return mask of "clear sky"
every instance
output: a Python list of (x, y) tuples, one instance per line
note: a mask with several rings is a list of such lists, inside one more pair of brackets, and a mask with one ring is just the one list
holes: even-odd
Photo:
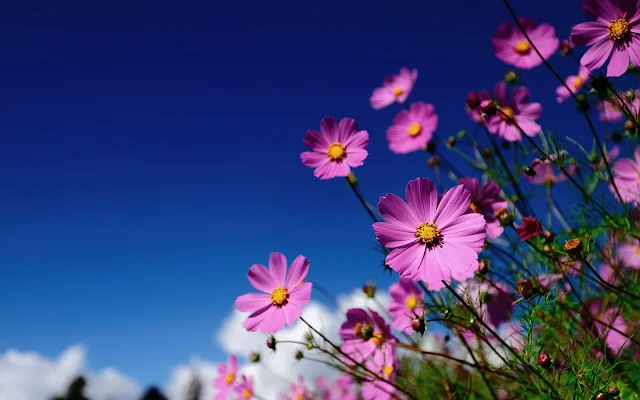
[[(419, 69), (420, 75), (410, 100), (433, 102), (440, 117), (438, 133), (444, 137), (474, 126), (463, 109), (467, 91), (489, 88), (509, 69), (493, 56), (489, 40), (500, 22), (511, 20), (501, 0), (384, 2), (379, 0), (273, 1), (108, 1), (5, 1), (1, 18), (0, 109), (0, 349), (34, 350), (53, 357), (73, 342), (89, 345), (91, 368), (115, 367), (145, 384), (165, 381), (171, 368), (195, 354), (218, 360), (225, 358), (212, 337), (237, 296), (250, 289), (245, 272), (252, 263), (266, 263), (270, 252), (282, 251), (291, 259), (301, 253), (311, 260), (310, 278), (338, 294), (373, 278), (382, 286), (392, 281), (382, 276), (370, 221), (342, 180), (318, 181), (299, 160), (305, 130), (318, 127), (322, 116), (353, 117), (371, 134), (370, 156), (358, 173), (370, 202), (388, 192), (403, 193), (407, 180), (432, 174), (425, 167), (426, 153), (397, 156), (388, 150), (384, 132), (398, 107), (373, 112), (367, 101), (372, 89), (402, 66)], [(544, 103), (543, 126), (577, 138), (586, 138), (586, 126), (571, 103), (555, 104), (556, 81), (543, 66), (525, 74), (524, 83), (531, 87), (533, 100)], [(577, 1), (540, 0), (535, 2), (513, 1), (517, 12), (554, 25), (560, 38), (568, 37), (571, 25), (585, 20)], [(558, 54), (550, 60), (564, 76), (577, 72), (577, 63)]]

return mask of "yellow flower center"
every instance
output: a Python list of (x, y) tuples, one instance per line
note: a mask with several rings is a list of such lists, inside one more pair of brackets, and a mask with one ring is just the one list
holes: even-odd
[(231, 385), (235, 380), (235, 374), (233, 373), (228, 373), (225, 378), (225, 382), (229, 385)]
[(331, 161), (340, 161), (345, 158), (346, 152), (345, 147), (341, 144), (336, 142), (330, 145), (327, 151), (327, 155)]
[(398, 87), (394, 89), (394, 95), (397, 97), (403, 94), (404, 92), (405, 91), (401, 88)]
[(531, 49), (529, 42), (525, 40), (521, 40), (516, 43), (514, 47), (514, 51), (519, 54), (522, 55), (526, 55), (530, 53)]
[(376, 333), (371, 337), (370, 341), (374, 343), (376, 346), (380, 347), (384, 342), (384, 336), (380, 333)]
[(477, 213), (479, 212), (479, 208), (474, 202), (470, 202), (469, 208), (473, 211), (471, 212)]
[(574, 81), (572, 87), (573, 85), (574, 90), (578, 90), (583, 84), (584, 83), (584, 79), (582, 77), (578, 76)]
[(624, 39), (629, 32), (629, 24), (625, 18), (620, 18), (618, 19), (612, 20), (607, 29), (607, 33), (610, 38), (614, 41)]
[(500, 109), (500, 117), (505, 121), (512, 124), (515, 113), (511, 107), (503, 107), (501, 108)]
[(416, 231), (416, 236), (420, 242), (430, 248), (440, 245), (442, 241), (442, 237), (438, 228), (432, 223), (421, 223)]
[(414, 137), (418, 136), (421, 132), (422, 131), (422, 127), (420, 124), (414, 123), (410, 125), (408, 129), (409, 136)]
[(299, 393), (297, 394), (296, 395), (295, 400), (304, 400), (305, 396), (303, 395), (305, 394)]
[(242, 392), (243, 399), (248, 400), (252, 397), (252, 392), (250, 390), (246, 389)]
[(289, 295), (288, 290), (282, 287), (278, 287), (271, 293), (270, 297), (274, 306), (282, 306), (286, 304), (288, 300)]
[(406, 299), (405, 303), (406, 307), (410, 310), (412, 311), (416, 309), (418, 303), (418, 299), (414, 296), (410, 296)]
[(383, 369), (383, 371), (382, 371), (385, 378), (389, 378), (393, 372), (394, 370), (393, 366), (391, 365), (386, 365)]
[(357, 322), (354, 327), (354, 334), (359, 337), (360, 336), (362, 335), (362, 330), (363, 328), (362, 323), (358, 322)]

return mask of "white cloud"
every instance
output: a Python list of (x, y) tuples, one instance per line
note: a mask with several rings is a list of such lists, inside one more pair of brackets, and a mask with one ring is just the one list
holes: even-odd
[(131, 379), (110, 368), (95, 373), (85, 370), (87, 348), (81, 345), (75, 345), (68, 348), (56, 359), (50, 359), (34, 352), (21, 352), (14, 350), (10, 350), (0, 356), (0, 397), (12, 400), (34, 400), (47, 399), (56, 395), (65, 393), (69, 383), (79, 375), (83, 374), (87, 380), (86, 393), (94, 400), (129, 400), (137, 397), (140, 392), (138, 384)]

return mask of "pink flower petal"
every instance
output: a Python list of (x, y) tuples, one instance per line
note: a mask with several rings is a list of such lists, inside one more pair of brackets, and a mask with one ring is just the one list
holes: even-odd
[(417, 241), (416, 236), (416, 229), (411, 230), (404, 225), (400, 225), (387, 222), (377, 222), (373, 224), (373, 228), (376, 235), (376, 238), (382, 246), (389, 247), (399, 247), (407, 245)]
[(325, 152), (331, 143), (327, 141), (326, 137), (319, 132), (315, 130), (308, 130), (305, 134), (303, 141), (303, 143), (309, 150), (321, 152)]
[(268, 306), (272, 304), (269, 294), (259, 293), (250, 293), (237, 297), (235, 304), (236, 308), (241, 312), (253, 312), (260, 309)]
[(466, 212), (469, 207), (470, 201), (470, 193), (463, 185), (459, 185), (446, 192), (437, 208), (434, 219), (435, 221), (435, 225), (441, 229), (445, 229), (449, 223)]
[(613, 40), (606, 39), (595, 44), (590, 48), (585, 53), (580, 60), (580, 63), (591, 71), (595, 69), (600, 68), (606, 62), (610, 55), (613, 49)]
[(270, 253), (269, 262), (269, 269), (272, 276), (276, 285), (280, 287), (284, 287), (286, 274), (287, 274), (287, 261), (285, 256), (281, 253), (277, 252)]
[(418, 178), (408, 182), (405, 192), (408, 207), (413, 210), (419, 221), (425, 223), (434, 221), (438, 202), (438, 195), (434, 184), (430, 179)]
[(310, 264), (306, 257), (299, 255), (294, 260), (291, 264), (289, 272), (284, 283), (284, 287), (288, 289), (297, 287), (301, 282), (303, 282), (308, 272), (309, 266)]
[(401, 198), (394, 194), (388, 194), (381, 197), (378, 205), (378, 209), (381, 215), (386, 221), (406, 227), (407, 229), (414, 230), (419, 226), (421, 222), (415, 214)]
[(339, 127), (338, 123), (335, 118), (331, 117), (326, 117), (322, 119), (320, 127), (323, 135), (326, 136), (328, 142), (331, 143), (338, 141), (339, 136), (340, 132), (339, 131)]
[(251, 284), (257, 289), (262, 291), (266, 293), (271, 293), (277, 286), (277, 285), (268, 269), (264, 265), (258, 264), (253, 264), (249, 269), (248, 274), (248, 278)]

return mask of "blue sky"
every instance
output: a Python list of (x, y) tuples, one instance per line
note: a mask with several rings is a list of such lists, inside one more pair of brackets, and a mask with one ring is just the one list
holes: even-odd
[[(171, 368), (194, 354), (220, 360), (225, 357), (212, 338), (237, 296), (250, 289), (245, 272), (252, 263), (266, 263), (270, 252), (283, 251), (290, 259), (301, 253), (311, 260), (310, 278), (339, 294), (372, 278), (382, 286), (392, 281), (381, 274), (370, 221), (342, 180), (319, 181), (299, 161), (304, 131), (316, 127), (325, 115), (354, 117), (371, 134), (370, 157), (359, 171), (365, 193), (372, 202), (387, 192), (403, 193), (407, 180), (427, 175), (424, 152), (399, 157), (388, 150), (384, 132), (398, 106), (375, 112), (368, 105), (369, 92), (386, 76), (403, 66), (419, 68), (420, 75), (411, 99), (432, 102), (440, 116), (438, 133), (444, 137), (473, 126), (462, 107), (468, 91), (489, 88), (509, 69), (493, 56), (489, 40), (500, 22), (511, 20), (501, 1), (459, 2), (406, 1), (401, 3), (329, 0), (321, 2), (112, 1), (107, 3), (13, 1), (6, 4), (0, 29), (4, 38), (3, 61), (0, 65), (0, 268), (1, 352), (9, 348), (37, 351), (53, 357), (69, 345), (81, 341), (89, 346), (91, 368), (113, 366), (145, 383), (164, 382)], [(534, 100), (546, 105), (541, 121), (546, 128), (560, 127), (562, 134), (584, 139), (587, 127), (571, 103), (555, 105), (555, 80), (543, 66), (524, 75)], [(576, 1), (541, 0), (537, 2), (513, 1), (517, 12), (554, 25), (560, 38), (568, 36), (571, 25), (585, 20)], [(550, 59), (563, 76), (578, 71), (575, 61), (556, 55)]]

